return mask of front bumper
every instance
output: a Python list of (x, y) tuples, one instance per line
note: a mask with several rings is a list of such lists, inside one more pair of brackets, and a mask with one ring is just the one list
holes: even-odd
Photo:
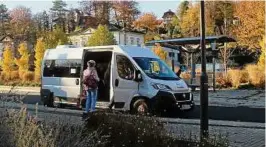
[(194, 106), (193, 94), (189, 92), (185, 93), (174, 93), (166, 91), (160, 91), (156, 94), (157, 95), (153, 97), (152, 102), (153, 109), (166, 109), (176, 107), (180, 109), (181, 110), (185, 110), (193, 108)]

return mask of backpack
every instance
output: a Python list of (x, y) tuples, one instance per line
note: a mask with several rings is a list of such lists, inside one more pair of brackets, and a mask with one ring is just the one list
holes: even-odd
[[(98, 86), (97, 80), (94, 78), (93, 74), (88, 75), (90, 76), (86, 76), (83, 83), (90, 89), (96, 89)], [(92, 74), (92, 71), (91, 72)]]

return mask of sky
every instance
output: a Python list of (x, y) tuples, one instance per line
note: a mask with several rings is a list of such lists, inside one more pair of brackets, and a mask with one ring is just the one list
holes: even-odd
[[(147, 1), (143, 1), (137, 0), (139, 3), (139, 8), (141, 12), (152, 12), (159, 18), (161, 18), (164, 12), (168, 11), (170, 9), (174, 12), (176, 12), (178, 5), (181, 2), (177, 0), (175, 1), (162, 1), (164, 0), (159, 1), (157, 0), (153, 1), (149, 0)], [(34, 14), (38, 12), (42, 12), (44, 10), (50, 10), (48, 9), (52, 7), (52, 0), (44, 0), (46, 1), (40, 0), (31, 1), (21, 0), (0, 0), (0, 4), (2, 3), (6, 5), (8, 9), (11, 9), (15, 7), (20, 5), (25, 6), (31, 8), (31, 10)], [(74, 8), (78, 7), (78, 1), (80, 0), (65, 0), (68, 5), (68, 7), (72, 7)]]

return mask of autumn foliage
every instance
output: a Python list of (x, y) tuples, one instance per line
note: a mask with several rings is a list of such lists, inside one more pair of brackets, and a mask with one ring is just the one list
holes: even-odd
[(133, 22), (133, 26), (138, 29), (143, 29), (147, 31), (145, 32), (150, 31), (154, 31), (159, 24), (159, 22), (156, 17), (153, 13), (144, 13), (143, 15), (139, 17), (136, 21)]
[(240, 1), (236, 3), (235, 8), (235, 16), (237, 16), (238, 17), (240, 21), (239, 25), (234, 28), (235, 35), (237, 36), (238, 42), (242, 45), (246, 45), (250, 47), (251, 48), (260, 48), (259, 43), (265, 34), (265, 2), (263, 1)]
[(26, 43), (21, 43), (19, 46), (18, 50), (20, 54), (20, 58), (15, 60), (15, 64), (18, 66), (19, 76), (21, 78), (22, 78), (24, 73), (28, 71), (29, 67), (29, 56), (30, 56), (28, 51)]
[(41, 65), (43, 58), (45, 50), (45, 45), (42, 39), (38, 39), (35, 47), (35, 62), (34, 60), (35, 68), (35, 73), (34, 71), (35, 76), (33, 77), (35, 77), (35, 81), (38, 81), (36, 82), (40, 81), (41, 71)]
[(11, 73), (14, 69), (13, 64), (14, 66), (14, 58), (10, 47), (6, 47), (4, 50), (3, 54), (2, 69), (3, 71), (1, 77), (6, 79), (10, 79)]
[(156, 55), (160, 57), (160, 59), (164, 60), (165, 62), (167, 57), (167, 52), (163, 50), (163, 48), (158, 44), (156, 44), (152, 49), (152, 50)]
[(97, 29), (91, 36), (88, 41), (88, 46), (97, 46), (110, 45), (114, 45), (115, 43), (114, 35), (110, 32), (109, 31), (107, 27), (108, 26), (99, 25)]

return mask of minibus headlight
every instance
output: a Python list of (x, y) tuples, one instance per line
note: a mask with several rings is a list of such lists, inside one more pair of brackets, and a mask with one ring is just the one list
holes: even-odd
[(153, 87), (158, 90), (172, 90), (169, 86), (162, 84), (155, 83), (151, 85), (153, 86)]

